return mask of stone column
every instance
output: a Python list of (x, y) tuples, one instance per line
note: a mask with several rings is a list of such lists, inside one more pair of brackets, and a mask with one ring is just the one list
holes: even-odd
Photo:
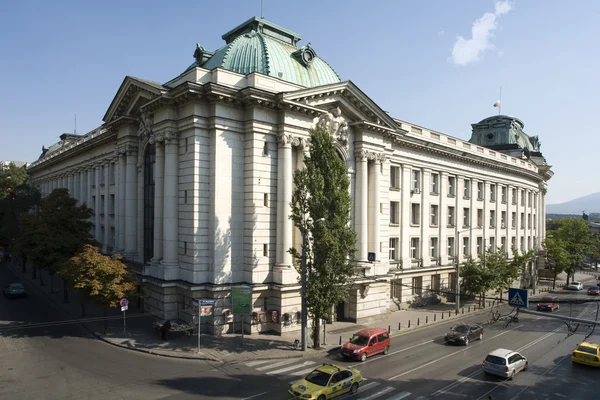
[(83, 204), (86, 200), (85, 185), (85, 177), (86, 173), (85, 170), (80, 170), (78, 175), (79, 183), (79, 204)]
[(93, 172), (93, 167), (91, 166), (87, 166), (86, 169), (86, 190), (85, 188), (87, 203), (88, 207), (93, 208), (95, 206), (92, 200), (92, 196), (93, 190), (92, 192)]
[(357, 233), (357, 243), (358, 251), (356, 257), (358, 261), (367, 261), (368, 255), (368, 180), (368, 174), (367, 151), (363, 150), (355, 150), (356, 164), (356, 179), (355, 202), (355, 229)]
[(289, 217), (291, 213), (292, 183), (293, 185), (292, 162), (292, 148), (291, 144), (292, 138), (290, 134), (280, 134), (278, 138), (279, 140), (277, 173), (277, 219), (276, 252), (276, 265), (280, 267), (292, 267), (292, 258), (288, 251), (292, 247), (293, 227), (293, 222)]
[(380, 188), (381, 166), (381, 154), (377, 154), (372, 157), (374, 162), (369, 168), (369, 197), (368, 201), (369, 223), (369, 244), (368, 252), (375, 252), (375, 259), (380, 261)]
[(119, 150), (119, 166), (118, 170), (119, 178), (119, 186), (117, 202), (118, 212), (118, 218), (119, 224), (117, 229), (118, 243), (119, 243), (118, 248), (122, 253), (125, 249), (126, 240), (125, 239), (126, 213), (125, 215), (126, 203), (126, 160), (124, 148), (120, 147)]
[[(166, 266), (178, 266), (178, 238), (178, 180), (179, 176), (178, 171), (179, 164), (178, 155), (178, 132), (171, 132), (169, 131), (164, 133), (164, 180), (163, 229), (163, 259), (162, 264)], [(176, 277), (164, 277), (167, 279), (172, 279)]]
[(125, 258), (134, 259), (137, 254), (137, 173), (137, 146), (132, 144), (126, 144), (125, 149), (127, 156), (126, 166), (125, 203), (125, 217), (126, 221), (125, 244)]
[(154, 194), (154, 233), (153, 256), (153, 262), (158, 263), (163, 257), (163, 220), (164, 196), (165, 192), (164, 188), (165, 148), (163, 143), (164, 139), (164, 135), (160, 134), (151, 136), (150, 142), (155, 144), (155, 168), (154, 179), (155, 183)]
[(95, 197), (94, 208), (95, 239), (99, 242), (103, 241), (101, 234), (101, 221), (100, 214), (102, 213), (101, 206), (100, 198), (101, 194), (100, 187), (100, 171), (101, 165), (96, 163), (94, 170), (95, 180), (95, 189), (94, 193)]
[(105, 253), (109, 253), (108, 248), (110, 245), (110, 219), (109, 214), (110, 192), (110, 182), (109, 178), (110, 164), (110, 160), (104, 167), (104, 205), (104, 233), (102, 251)]

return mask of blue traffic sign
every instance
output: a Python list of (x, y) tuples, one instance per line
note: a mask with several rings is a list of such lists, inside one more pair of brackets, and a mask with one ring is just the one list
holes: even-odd
[(508, 293), (509, 305), (515, 307), (529, 307), (528, 293), (528, 289), (509, 288)]
[(122, 307), (128, 307), (129, 302), (128, 301), (126, 298), (122, 298), (120, 301), (121, 308)]

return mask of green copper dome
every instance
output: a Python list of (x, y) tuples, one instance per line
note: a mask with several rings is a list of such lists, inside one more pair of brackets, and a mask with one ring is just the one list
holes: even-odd
[(302, 39), (299, 35), (260, 18), (254, 17), (223, 35), (226, 45), (215, 52), (210, 52), (198, 45), (194, 54), (196, 61), (188, 69), (199, 67), (210, 70), (220, 67), (244, 75), (257, 72), (306, 87), (312, 87), (341, 82), (340, 78), (329, 64), (316, 55), (310, 44), (298, 48), (297, 43)]

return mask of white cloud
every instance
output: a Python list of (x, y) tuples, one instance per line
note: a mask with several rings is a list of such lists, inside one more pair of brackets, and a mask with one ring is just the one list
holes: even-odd
[(480, 60), (483, 52), (494, 47), (490, 40), (498, 26), (497, 23), (497, 18), (502, 15), (506, 14), (512, 9), (512, 5), (507, 1), (496, 1), (494, 13), (487, 12), (473, 23), (472, 30), (472, 36), (469, 40), (461, 36), (458, 36), (452, 51), (452, 60), (454, 64), (463, 66)]
[(442, 30), (438, 32), (437, 35), (439, 37), (445, 36), (445, 32), (446, 31)]

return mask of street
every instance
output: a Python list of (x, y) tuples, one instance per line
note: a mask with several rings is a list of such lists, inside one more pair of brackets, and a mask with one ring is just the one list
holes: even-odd
[[(287, 390), (290, 384), (322, 363), (336, 363), (353, 366), (361, 370), (367, 379), (357, 394), (341, 397), (354, 400), (473, 399), (526, 399), (586, 398), (596, 395), (597, 370), (571, 364), (570, 355), (576, 344), (584, 338), (585, 327), (581, 325), (574, 335), (566, 338), (566, 327), (563, 321), (520, 313), (518, 323), (512, 323), (505, 329), (505, 321), (499, 321), (492, 325), (485, 324), (484, 340), (472, 342), (468, 347), (450, 346), (443, 343), (442, 336), (455, 321), (429, 326), (392, 338), (392, 348), (387, 356), (375, 356), (362, 363), (341, 360), (336, 353), (316, 359), (298, 358), (236, 362), (227, 364), (159, 357), (115, 347), (93, 338), (84, 327), (74, 323), (33, 285), (23, 281), (10, 269), (2, 267), (0, 271), (0, 285), (21, 281), (27, 287), (28, 299), (0, 299), (0, 320), (2, 335), (0, 342), (0, 398), (39, 399), (260, 399), (288, 399)], [(507, 348), (521, 352), (529, 361), (529, 368), (510, 381), (484, 376), (480, 364), (488, 353), (497, 348)], [(573, 305), (572, 315), (595, 320), (596, 304)], [(465, 316), (461, 321), (484, 323), (488, 318), (487, 313)], [(583, 292), (561, 292), (561, 298), (589, 297)], [(559, 315), (569, 315), (569, 305), (562, 305)], [(40, 324), (33, 328), (18, 327), (25, 323)], [(511, 309), (503, 307), (503, 314)]]

